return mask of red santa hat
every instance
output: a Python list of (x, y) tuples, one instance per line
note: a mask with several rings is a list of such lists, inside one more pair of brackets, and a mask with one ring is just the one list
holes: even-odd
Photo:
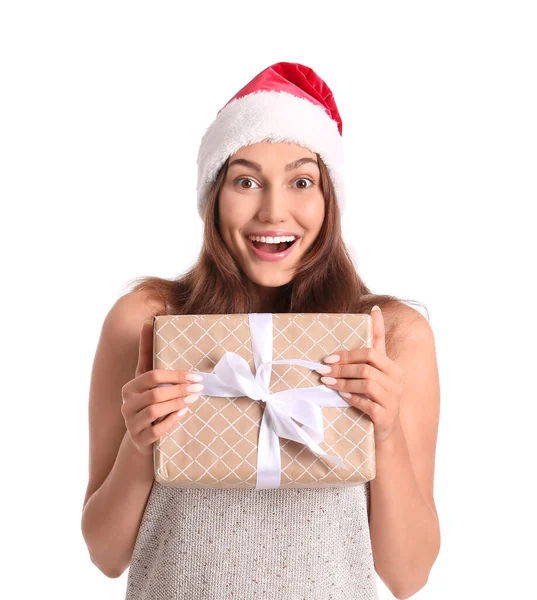
[(241, 147), (263, 141), (285, 142), (299, 145), (319, 154), (326, 165), (336, 194), (341, 211), (344, 206), (342, 122), (332, 92), (328, 86), (311, 68), (297, 63), (279, 62), (264, 69), (245, 86), (220, 110), (202, 138), (197, 159), (198, 173), (197, 194), (198, 212), (202, 218), (207, 201), (208, 191), (225, 161)]

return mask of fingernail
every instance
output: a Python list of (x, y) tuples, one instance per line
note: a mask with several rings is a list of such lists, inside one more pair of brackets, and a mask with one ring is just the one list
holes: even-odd
[(332, 368), (328, 366), (323, 366), (316, 368), (315, 371), (321, 374), (327, 374), (331, 372)]
[(187, 381), (198, 382), (203, 381), (203, 379), (202, 375), (197, 374), (193, 373), (188, 373), (185, 375), (185, 379), (189, 380)]
[(332, 385), (337, 383), (337, 379), (336, 379), (332, 377), (321, 377), (320, 379), (323, 383), (330, 384)]
[(324, 358), (323, 362), (330, 363), (334, 363), (339, 361), (340, 360), (340, 356), (336, 354), (334, 355), (330, 355)]
[(177, 412), (176, 414), (180, 417), (184, 415), (189, 409), (188, 407), (184, 407), (184, 408)]
[(339, 391), (338, 393), (344, 398), (347, 399), (351, 398), (351, 394), (346, 392)]
[(371, 312), (375, 311), (376, 310), (380, 310), (380, 307), (377, 305), (376, 305), (372, 307)]
[(199, 399), (199, 395), (197, 394), (192, 394), (185, 397), (184, 400), (185, 403), (190, 404), (194, 402)]
[(186, 390), (189, 392), (198, 392), (205, 388), (203, 384), (191, 384), (187, 386)]

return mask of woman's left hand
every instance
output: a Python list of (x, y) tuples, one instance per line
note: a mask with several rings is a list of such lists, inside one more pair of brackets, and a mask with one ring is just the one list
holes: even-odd
[[(330, 364), (331, 371), (320, 379), (326, 386), (339, 392), (346, 401), (368, 415), (374, 423), (375, 443), (381, 443), (390, 438), (400, 422), (400, 403), (403, 392), (403, 369), (386, 355), (384, 318), (380, 309), (371, 311), (373, 330), (373, 347), (351, 350), (336, 350), (322, 361)], [(329, 357), (340, 356), (336, 363)]]

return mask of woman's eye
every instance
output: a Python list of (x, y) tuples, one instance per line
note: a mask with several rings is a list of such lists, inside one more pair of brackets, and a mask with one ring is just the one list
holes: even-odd
[(314, 183), (311, 179), (307, 178), (301, 178), (296, 180), (297, 182), (300, 181), (308, 181), (312, 184), (309, 186), (305, 186), (307, 187), (301, 186), (299, 186), (299, 189), (308, 189), (314, 185)]
[(256, 182), (252, 179), (247, 177), (240, 177), (234, 182), (240, 187), (243, 189), (253, 189), (250, 187), (245, 188), (239, 183), (242, 181), (247, 181), (255, 183)]

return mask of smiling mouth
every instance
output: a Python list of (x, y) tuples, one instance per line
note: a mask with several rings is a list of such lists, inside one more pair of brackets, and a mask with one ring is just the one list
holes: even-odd
[(280, 242), (279, 244), (269, 243), (251, 240), (248, 240), (250, 244), (260, 251), (271, 253), (276, 253), (285, 251), (289, 248), (296, 242), (297, 238), (296, 237), (294, 241), (288, 242)]

